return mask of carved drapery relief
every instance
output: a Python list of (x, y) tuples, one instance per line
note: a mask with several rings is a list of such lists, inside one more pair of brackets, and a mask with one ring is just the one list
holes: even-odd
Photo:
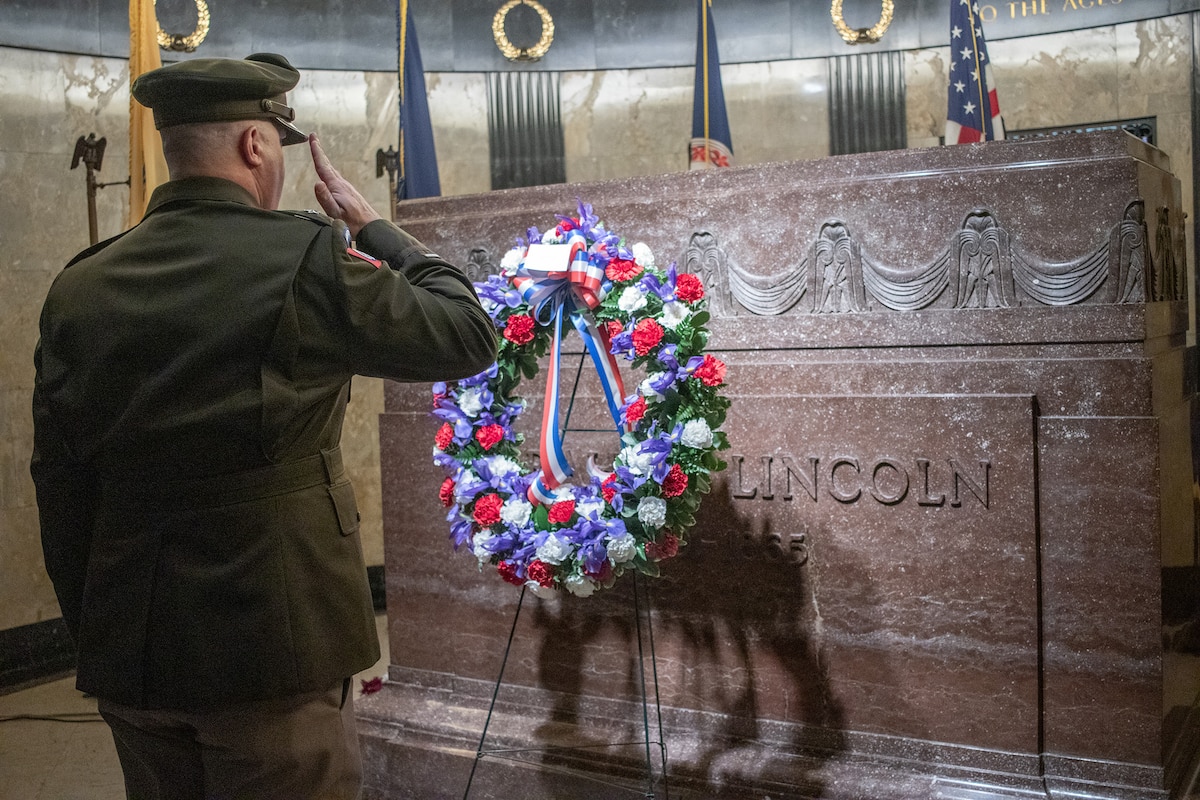
[(1126, 303), (1143, 302), (1147, 296), (1146, 286), (1147, 272), (1147, 230), (1144, 217), (1144, 203), (1130, 203), (1126, 210), (1124, 219), (1116, 226), (1111, 234), (1108, 261), (1110, 274), (1108, 300), (1114, 303)]
[[(984, 309), (1023, 306), (1061, 306), (1090, 302), (1125, 303), (1183, 299), (1188, 295), (1182, 214), (1172, 217), (1167, 208), (1156, 209), (1155, 239), (1150, 239), (1143, 200), (1130, 201), (1121, 219), (1096, 249), (1068, 262), (1050, 262), (1025, 252), (989, 209), (971, 210), (941, 253), (926, 265), (890, 265), (873, 260), (844, 220), (830, 220), (822, 224), (815, 239), (805, 248), (780, 248), (777, 252), (802, 254), (799, 260), (781, 263), (775, 272), (753, 272), (736, 263), (715, 230), (701, 229), (691, 232), (679, 260), (679, 271), (698, 274), (707, 289), (709, 309), (714, 316), (731, 316), (741, 313), (768, 316), (784, 314), (798, 307), (809, 313), (824, 314), (879, 310), (910, 311), (931, 307)], [(482, 245), (470, 249), (465, 268), (470, 279), (480, 281), (499, 270), (488, 248)]]
[(930, 263), (913, 267), (877, 263), (865, 253), (846, 223), (836, 220), (823, 223), (806, 259), (779, 272), (762, 276), (731, 265), (729, 286), (734, 300), (752, 314), (777, 315), (790, 311), (807, 292), (810, 313), (831, 313), (880, 309), (910, 311), (935, 306), (953, 308), (1000, 308), (1018, 306), (1063, 306), (1086, 302), (1141, 303), (1148, 297), (1147, 279), (1155, 289), (1149, 296), (1157, 300), (1178, 300), (1187, 296), (1186, 270), (1176, 266), (1182, 263), (1181, 223), (1171, 220), (1167, 208), (1159, 209), (1152, 256), (1143, 200), (1135, 200), (1128, 204), (1123, 219), (1114, 226), (1106, 243), (1072, 261), (1050, 262), (1024, 252), (989, 209), (970, 211), (944, 251)]
[(734, 313), (731, 293), (734, 268), (727, 254), (720, 245), (715, 234), (709, 231), (700, 230), (692, 233), (680, 259), (680, 271), (694, 273), (700, 277), (707, 292), (709, 303), (709, 311), (715, 316), (730, 315)]
[(814, 313), (825, 313), (867, 310), (860, 245), (851, 238), (845, 225), (839, 222), (824, 224), (812, 248), (809, 263), (813, 265), (809, 275), (810, 292)]
[(471, 249), (464, 265), (464, 271), (469, 280), (473, 282), (484, 282), (488, 276), (499, 272), (498, 266), (493, 260), (490, 252), (486, 247), (478, 246)]

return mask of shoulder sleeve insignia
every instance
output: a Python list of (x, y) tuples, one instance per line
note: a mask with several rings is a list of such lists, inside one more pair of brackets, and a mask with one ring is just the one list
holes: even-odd
[(376, 268), (381, 268), (383, 262), (363, 252), (351, 247), (346, 250), (347, 254), (364, 261), (372, 265)]

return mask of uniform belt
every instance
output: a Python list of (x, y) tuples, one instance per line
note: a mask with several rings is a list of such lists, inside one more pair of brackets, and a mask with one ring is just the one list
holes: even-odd
[(243, 471), (199, 478), (167, 481), (105, 481), (102, 486), (103, 496), (110, 501), (167, 505), (176, 510), (227, 505), (284, 494), (315, 486), (332, 484), (345, 476), (340, 446), (302, 459)]

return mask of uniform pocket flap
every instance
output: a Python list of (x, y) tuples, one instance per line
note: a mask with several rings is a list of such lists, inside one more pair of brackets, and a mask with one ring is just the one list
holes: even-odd
[(342, 535), (347, 536), (358, 531), (360, 517), (358, 512), (356, 498), (352, 484), (348, 479), (330, 485), (328, 490), (335, 507), (339, 522)]

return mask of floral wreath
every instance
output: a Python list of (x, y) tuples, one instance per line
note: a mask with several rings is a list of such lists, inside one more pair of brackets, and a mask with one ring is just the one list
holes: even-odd
[[(701, 497), (711, 489), (710, 473), (726, 467), (715, 452), (730, 446), (720, 430), (730, 401), (717, 393), (725, 378), (726, 364), (703, 351), (709, 336), (704, 286), (697, 275), (656, 267), (651, 249), (641, 242), (628, 249), (581, 201), (576, 218), (557, 215), (558, 225), (543, 234), (533, 227), (502, 260), (500, 273), (474, 286), (500, 334), (497, 363), (471, 378), (434, 385), (434, 415), (444, 421), (436, 433), (432, 460), (448, 474), (439, 490), (455, 550), (468, 546), (480, 565), (493, 564), (504, 581), (539, 592), (561, 588), (584, 598), (630, 570), (657, 577), (659, 562), (676, 555), (694, 521)], [(586, 484), (565, 484), (573, 473), (562, 454), (558, 428), (558, 367), (560, 342), (567, 323), (578, 329), (597, 369), (622, 446), (609, 473), (589, 462)], [(535, 377), (546, 353), (550, 351), (539, 470), (527, 470), (521, 458), (522, 435), (512, 427), (527, 405), (517, 394), (522, 379)], [(646, 378), (626, 397), (617, 368), (618, 357), (645, 371)]]

